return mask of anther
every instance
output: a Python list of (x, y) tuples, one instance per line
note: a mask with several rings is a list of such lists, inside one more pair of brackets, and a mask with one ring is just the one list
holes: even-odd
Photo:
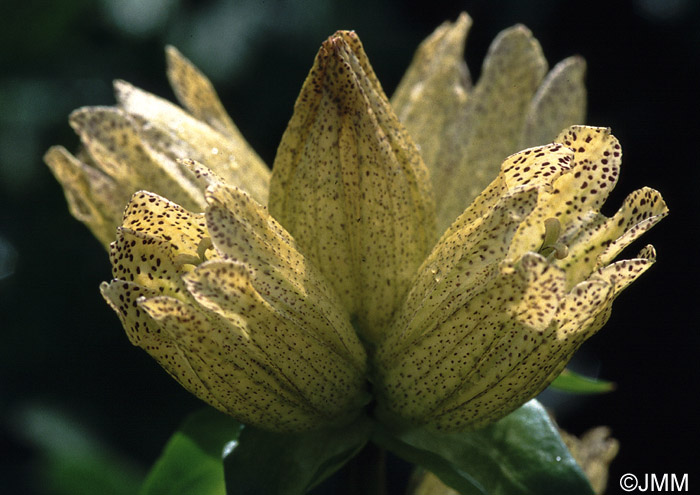
[(552, 261), (555, 259), (562, 259), (566, 257), (568, 253), (568, 247), (562, 243), (559, 239), (561, 232), (561, 225), (558, 219), (554, 218), (549, 218), (544, 221), (545, 231), (543, 242), (537, 253), (542, 255), (548, 259), (548, 261)]

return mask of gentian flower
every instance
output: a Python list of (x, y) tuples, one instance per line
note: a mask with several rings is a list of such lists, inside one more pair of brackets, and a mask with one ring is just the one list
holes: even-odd
[(617, 295), (655, 262), (651, 245), (631, 259), (615, 261), (620, 252), (668, 213), (659, 192), (646, 188), (633, 192), (610, 219), (599, 212), (620, 173), (621, 148), (609, 129), (580, 126), (585, 108), (582, 59), (572, 57), (548, 73), (538, 44), (521, 25), (501, 34), (489, 51), (480, 80), (472, 89), (461, 56), (469, 20), (466, 15), (441, 27), (422, 45), (390, 104), (355, 33), (340, 30), (322, 44), (279, 146), (271, 176), (226, 115), (208, 80), (172, 48), (168, 49), (170, 79), (187, 112), (123, 82), (116, 82), (118, 106), (80, 109), (70, 117), (86, 148), (76, 159), (61, 147), (52, 148), (45, 158), (64, 187), (73, 212), (105, 243), (117, 232), (110, 249), (114, 280), (101, 286), (103, 296), (120, 317), (131, 342), (147, 351), (190, 392), (243, 422), (276, 431), (300, 431), (347, 422), (371, 407), (378, 418), (448, 431), (465, 431), (497, 421), (539, 393), (560, 373), (579, 346), (603, 326)]

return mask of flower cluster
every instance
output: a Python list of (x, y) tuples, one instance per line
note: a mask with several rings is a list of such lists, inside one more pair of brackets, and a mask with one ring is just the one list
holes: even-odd
[(621, 147), (608, 129), (580, 126), (585, 108), (582, 59), (566, 59), (549, 72), (538, 44), (522, 25), (501, 33), (489, 50), (479, 82), (472, 87), (462, 56), (470, 19), (464, 14), (454, 23), (446, 23), (423, 43), (391, 102), (385, 95), (354, 32), (339, 31), (323, 43), (298, 98), (270, 173), (233, 125), (207, 79), (174, 49), (167, 49), (170, 81), (187, 111), (120, 81), (116, 83), (118, 106), (83, 108), (70, 117), (85, 147), (76, 158), (59, 146), (48, 151), (46, 160), (65, 189), (72, 210), (109, 248), (114, 280), (101, 286), (102, 294), (121, 319), (131, 342), (147, 351), (191, 393), (244, 422), (277, 431), (299, 431), (350, 420), (374, 400), (379, 415), (447, 431), (463, 431), (497, 421), (544, 389), (562, 370), (577, 348), (606, 322), (615, 296), (655, 262), (651, 245), (630, 260), (614, 261), (620, 252), (668, 213), (659, 192), (646, 188), (633, 192), (610, 219), (599, 210), (619, 178)]

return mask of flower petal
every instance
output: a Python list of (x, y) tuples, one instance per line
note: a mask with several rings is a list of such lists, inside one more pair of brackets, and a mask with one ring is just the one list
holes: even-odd
[(195, 210), (203, 208), (203, 195), (185, 174), (180, 166), (172, 160), (154, 153), (148, 145), (147, 138), (140, 132), (137, 120), (120, 109), (111, 107), (86, 107), (73, 112), (70, 117), (70, 123), (87, 149), (91, 157), (101, 169), (131, 193), (142, 189), (146, 189), (168, 197), (187, 208)]
[(465, 127), (466, 107), (471, 87), (467, 66), (464, 61), (464, 49), (466, 37), (472, 21), (466, 13), (462, 13), (454, 23), (445, 22), (419, 46), (412, 62), (391, 99), (392, 106), (412, 137), (420, 147), (420, 153), (429, 169), (434, 191), (441, 191), (453, 181), (454, 168), (459, 161), (465, 137), (469, 132)]
[(180, 103), (196, 118), (208, 124), (213, 128), (235, 140), (241, 148), (254, 155), (254, 159), (260, 160), (244, 139), (224, 108), (213, 86), (207, 77), (203, 74), (173, 46), (166, 46), (167, 75), (172, 88)]
[(620, 146), (616, 138), (609, 133), (611, 129), (579, 126), (573, 126), (560, 134), (556, 141), (573, 150), (574, 157), (569, 171), (555, 180), (550, 191), (545, 191), (540, 196), (537, 207), (522, 225), (511, 246), (511, 252), (513, 256), (529, 251), (536, 251), (543, 242), (545, 230), (545, 219), (556, 218), (561, 224), (564, 238), (571, 238), (590, 224), (591, 216), (597, 214), (609, 193), (615, 186), (619, 173), (621, 158)]
[(550, 142), (564, 129), (577, 124), (583, 124), (585, 120), (587, 95), (584, 79), (586, 68), (585, 60), (581, 57), (575, 56), (559, 62), (546, 76), (531, 103), (527, 114), (520, 148), (524, 148), (544, 144)]
[(596, 215), (590, 226), (574, 237), (562, 239), (569, 247), (569, 256), (557, 263), (567, 271), (567, 277), (571, 286), (587, 278), (591, 272), (608, 264), (627, 246), (665, 217), (668, 213), (668, 209), (660, 194), (651, 188), (643, 188), (630, 194), (625, 200), (622, 206), (613, 217), (607, 218), (601, 214)]
[(181, 275), (188, 267), (175, 260), (175, 251), (169, 241), (141, 232), (137, 232), (126, 228), (120, 227), (117, 232), (117, 237), (110, 247), (110, 258), (114, 278), (134, 283), (155, 290), (162, 295), (169, 295), (175, 297), (185, 297), (186, 292), (184, 284), (181, 279)]
[(599, 269), (592, 275), (591, 279), (601, 279), (607, 281), (613, 288), (613, 297), (617, 297), (619, 293), (632, 283), (655, 263), (656, 259), (656, 253), (652, 245), (648, 245), (639, 252), (635, 258), (616, 262)]
[(570, 170), (574, 154), (571, 150), (558, 143), (542, 146), (521, 151), (510, 156), (502, 163), (500, 173), (464, 211), (443, 234), (441, 241), (475, 220), (487, 214), (501, 198), (520, 187), (537, 187), (545, 191), (551, 191), (553, 182), (563, 174)]
[(169, 250), (173, 258), (177, 258), (180, 263), (187, 262), (191, 264), (197, 264), (206, 259), (210, 259), (219, 255), (210, 248), (211, 244), (204, 214), (195, 214), (168, 200), (150, 192), (138, 191), (132, 198), (124, 212), (124, 216), (122, 224), (123, 228), (142, 233), (167, 241)]
[[(598, 280), (582, 283), (569, 293), (559, 299), (555, 322), (543, 333), (528, 332), (528, 326), (517, 326), (489, 351), (488, 359), (500, 359), (500, 375), (480, 393), (475, 394), (476, 390), (465, 387), (443, 404), (434, 421), (436, 428), (445, 430), (458, 429), (467, 424), (474, 428), (494, 422), (513, 411), (520, 405), (541, 392), (564, 368), (580, 345), (603, 325), (594, 326), (599, 316), (609, 308), (612, 295), (611, 286), (606, 282)], [(564, 288), (564, 279), (562, 275), (557, 282), (558, 289)], [(477, 383), (482, 384), (481, 371), (475, 371)], [(523, 258), (538, 256), (530, 253)], [(549, 265), (547, 271), (556, 269)]]
[(179, 344), (166, 333), (161, 332), (158, 324), (144, 311), (140, 308), (136, 301), (143, 297), (154, 297), (159, 294), (155, 291), (141, 286), (134, 283), (121, 280), (114, 280), (109, 283), (101, 283), (100, 291), (107, 302), (119, 317), (130, 341), (134, 345), (140, 347), (150, 354), (161, 366), (187, 390), (216, 408), (224, 412), (229, 412), (210, 392), (191, 365), (187, 355)]
[(317, 426), (322, 416), (310, 406), (304, 403), (293, 385), (281, 377), (275, 364), (257, 353), (246, 336), (221, 319), (208, 318), (194, 307), (179, 300), (167, 297), (156, 297), (140, 300), (139, 305), (154, 321), (163, 335), (167, 335), (176, 345), (198, 378), (218, 403), (223, 405), (224, 411), (249, 424), (269, 429), (283, 431), (307, 429)]
[(440, 328), (453, 313), (470, 301), (499, 270), (498, 266), (507, 253), (509, 242), (522, 220), (536, 206), (537, 192), (535, 187), (520, 188), (507, 195), (484, 216), (454, 231), (450, 236), (443, 237), (423, 264), (402, 306), (377, 354), (377, 360), (384, 366), (391, 366), (397, 360), (403, 359), (415, 341)]
[[(178, 158), (190, 158), (204, 163), (220, 176), (230, 183), (238, 185), (264, 204), (267, 200), (269, 171), (262, 161), (251, 151), (247, 143), (236, 140), (227, 135), (222, 134), (207, 124), (193, 117), (169, 102), (137, 88), (123, 81), (115, 81), (115, 91), (118, 102), (127, 113), (137, 116), (159, 129), (160, 135), (169, 134), (170, 139), (178, 143), (177, 149), (183, 150)], [(176, 149), (171, 144), (170, 149)], [(156, 142), (153, 147), (158, 148)]]
[(317, 338), (353, 364), (358, 370), (365, 371), (366, 354), (337, 296), (321, 274), (298, 250), (295, 242), (282, 226), (269, 215), (265, 209), (240, 190), (219, 184), (211, 186), (207, 192), (208, 207), (206, 215), (214, 246), (222, 256), (245, 263), (254, 276), (250, 283), (265, 301), (288, 320), (292, 321), (301, 328), (312, 329)]
[(357, 36), (350, 32), (338, 32), (323, 44), (295, 106), (295, 111), (281, 142), (273, 170), (269, 205), (271, 214), (291, 233), (304, 252), (330, 281), (350, 313), (356, 317), (365, 337), (375, 342), (390, 318), (434, 239), (434, 214), (428, 174), (415, 146), (394, 114), (370, 67)]
[(547, 67), (541, 48), (528, 29), (523, 26), (516, 26), (500, 33), (491, 46), (485, 60), (479, 80), (468, 99), (465, 118), (458, 133), (463, 143), (463, 148), (454, 152), (460, 159), (443, 183), (434, 185), (436, 191), (440, 191), (441, 199), (438, 203), (438, 228), (442, 230), (452, 223), (455, 219), (497, 174), (503, 158), (516, 151), (520, 142), (528, 106), (545, 74)]
[(77, 219), (86, 224), (98, 240), (106, 247), (113, 241), (116, 228), (120, 222), (123, 210), (123, 206), (127, 203), (130, 193), (104, 173), (86, 164), (72, 155), (63, 146), (54, 146), (48, 150), (43, 159), (62, 186), (72, 215)]
[[(530, 253), (517, 263), (507, 262), (502, 263), (497, 274), (465, 303), (455, 305), (449, 318), (444, 320), (432, 331), (403, 352), (399, 362), (386, 371), (382, 381), (392, 409), (408, 419), (433, 422), (443, 429), (460, 429), (469, 424), (480, 424), (481, 415), (491, 414), (491, 404), (497, 409), (520, 405), (511, 403), (507, 394), (491, 393), (504, 378), (521, 370), (521, 363), (539, 346), (555, 338), (556, 334), (553, 322), (564, 294), (564, 273), (538, 255)], [(488, 396), (488, 408), (479, 402), (482, 396)], [(458, 416), (449, 415), (455, 408), (461, 408)], [(472, 408), (470, 401), (480, 405)]]
[[(227, 320), (233, 325), (240, 328), (238, 333), (246, 337), (256, 353), (266, 358), (315, 410), (324, 411), (331, 417), (337, 413), (359, 405), (364, 385), (364, 367), (358, 370), (351, 361), (347, 352), (339, 352), (325, 342), (315, 326), (305, 326), (304, 315), (315, 311), (313, 304), (298, 294), (286, 292), (280, 296), (287, 298), (287, 305), (299, 306), (294, 313), (280, 309), (275, 305), (268, 303), (262, 295), (273, 288), (263, 283), (255, 283), (256, 276), (242, 263), (224, 260), (206, 262), (184, 277), (190, 293), (201, 306)], [(256, 286), (263, 286), (260, 292)]]

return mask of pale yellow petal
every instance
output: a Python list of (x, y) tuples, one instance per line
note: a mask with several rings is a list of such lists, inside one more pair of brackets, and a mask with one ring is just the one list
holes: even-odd
[(640, 251), (635, 258), (616, 262), (606, 266), (596, 271), (591, 277), (591, 279), (601, 279), (607, 281), (613, 288), (613, 297), (616, 297), (642, 274), (648, 270), (656, 262), (656, 253), (652, 245), (648, 245)]
[(164, 195), (190, 209), (201, 210), (204, 202), (202, 193), (198, 190), (178, 164), (172, 160), (153, 153), (140, 129), (139, 121), (118, 108), (110, 107), (86, 107), (73, 112), (70, 117), (70, 123), (80, 138), (95, 163), (106, 173), (130, 193), (145, 189)]
[(499, 270), (499, 264), (506, 256), (509, 242), (522, 220), (536, 204), (537, 191), (534, 187), (526, 188), (522, 187), (503, 197), (486, 215), (463, 226), (441, 240), (421, 267), (403, 304), (377, 354), (377, 360), (384, 366), (392, 366), (395, 361), (405, 358), (405, 354), (416, 341), (426, 335), (437, 331), (454, 312), (469, 302)]
[(555, 180), (550, 191), (543, 191), (538, 201), (538, 206), (522, 225), (511, 246), (511, 252), (513, 256), (529, 251), (537, 251), (541, 245), (544, 238), (546, 219), (556, 218), (561, 224), (563, 238), (570, 238), (588, 227), (618, 180), (621, 157), (621, 151), (617, 139), (611, 135), (609, 129), (579, 126), (573, 126), (558, 136), (557, 141), (573, 151), (574, 157), (569, 171)]
[(98, 240), (107, 248), (114, 239), (116, 228), (120, 223), (123, 210), (131, 193), (107, 175), (77, 159), (61, 146), (54, 146), (48, 150), (44, 156), (44, 160), (56, 178), (61, 184), (72, 215), (77, 219), (86, 224)]
[[(127, 330), (134, 343), (143, 347), (180, 380), (170, 361), (174, 346), (201, 380), (202, 386), (212, 394), (214, 400), (189, 383), (182, 384), (206, 400), (220, 404), (226, 412), (249, 423), (280, 430), (307, 429), (333, 420), (335, 415), (361, 405), (364, 398), (364, 368), (357, 370), (345, 355), (340, 355), (316, 337), (312, 328), (297, 328), (286, 313), (278, 311), (263, 300), (250, 283), (249, 269), (236, 263), (233, 271), (221, 270), (233, 262), (202, 261), (208, 257), (219, 256), (211, 248), (205, 251), (202, 246), (211, 246), (203, 215), (191, 213), (151, 193), (141, 192), (134, 195), (125, 213), (125, 227), (120, 227), (110, 254), (115, 278), (136, 288), (128, 307), (139, 305), (134, 316), (140, 321)], [(149, 334), (153, 331), (142, 310), (156, 320), (159, 340), (145, 346), (140, 343), (139, 325)], [(195, 300), (210, 311), (204, 313), (191, 305)], [(221, 303), (226, 311), (216, 311), (211, 302)], [(115, 299), (113, 306), (118, 313), (125, 313)], [(297, 314), (317, 309), (302, 306)], [(123, 306), (126, 293), (118, 296)], [(290, 298), (294, 294), (281, 294)]]
[(592, 324), (603, 310), (612, 303), (615, 294), (613, 285), (603, 277), (598, 277), (577, 284), (566, 296), (557, 315), (557, 334), (560, 339), (574, 339), (579, 345), (594, 334), (600, 328), (593, 328)]
[(552, 190), (551, 184), (563, 174), (570, 170), (574, 154), (572, 150), (557, 143), (524, 150), (507, 157), (501, 165), (500, 173), (460, 215), (444, 233), (440, 242), (462, 228), (488, 213), (501, 198), (510, 192), (520, 187), (537, 187), (548, 192)]
[(315, 428), (325, 418), (302, 400), (295, 387), (278, 372), (278, 364), (249, 351), (253, 347), (246, 336), (221, 319), (208, 318), (192, 306), (177, 299), (165, 297), (154, 297), (139, 301), (139, 307), (153, 319), (162, 334), (166, 335), (176, 343), (181, 353), (208, 391), (224, 408), (225, 412), (248, 424), (276, 431), (289, 431)]
[(366, 354), (337, 295), (318, 270), (299, 252), (296, 243), (280, 224), (267, 213), (266, 209), (240, 190), (219, 184), (211, 186), (206, 194), (209, 204), (206, 215), (214, 246), (222, 256), (245, 263), (254, 275), (250, 282), (263, 299), (282, 315), (300, 327), (312, 330), (315, 336), (341, 356), (345, 356), (361, 372), (365, 371)]
[(140, 298), (157, 296), (158, 292), (136, 284), (120, 280), (114, 280), (109, 283), (102, 283), (100, 287), (102, 295), (119, 317), (131, 343), (143, 349), (157, 361), (160, 365), (188, 391), (211, 405), (224, 412), (229, 412), (210, 392), (191, 365), (187, 356), (181, 346), (171, 337), (160, 330), (159, 325), (136, 303)]
[(269, 178), (269, 170), (255, 154), (251, 152), (247, 143), (239, 141), (219, 132), (205, 123), (193, 117), (178, 107), (165, 100), (137, 88), (123, 81), (115, 81), (115, 93), (120, 106), (128, 113), (139, 117), (157, 128), (161, 134), (169, 134), (171, 141), (177, 143), (177, 147), (169, 143), (170, 150), (180, 149), (178, 158), (190, 158), (205, 164), (228, 182), (242, 188), (263, 204), (267, 201)]
[(421, 155), (430, 171), (434, 189), (438, 191), (452, 180), (454, 169), (460, 158), (467, 129), (465, 129), (466, 106), (471, 85), (467, 67), (464, 61), (464, 49), (467, 33), (471, 25), (471, 18), (463, 12), (455, 22), (445, 22), (419, 46), (412, 62), (391, 98), (391, 103), (397, 115), (419, 147)]
[(143, 151), (140, 140), (128, 121), (128, 116), (121, 110), (111, 107), (99, 106), (97, 107), (86, 107), (73, 111), (69, 118), (69, 123), (81, 140), (94, 163), (104, 172), (127, 188), (136, 190), (138, 186), (138, 172), (148, 160)]
[(192, 265), (184, 265), (176, 260), (174, 249), (169, 241), (149, 234), (121, 227), (117, 230), (117, 238), (110, 246), (110, 258), (114, 278), (135, 283), (144, 287), (154, 290), (159, 294), (182, 298), (186, 297), (186, 290), (181, 278), (182, 272)]
[(659, 192), (649, 188), (643, 188), (630, 194), (620, 210), (608, 221), (611, 230), (615, 227), (622, 228), (623, 234), (606, 246), (604, 251), (597, 258), (596, 267), (601, 267), (610, 262), (626, 247), (666, 216), (669, 211)]
[[(315, 327), (304, 326), (305, 313), (314, 312), (314, 306), (292, 291), (277, 295), (288, 298), (287, 304), (301, 306), (294, 312), (281, 310), (267, 302), (261, 295), (275, 289), (263, 283), (260, 293), (255, 286), (255, 277), (247, 266), (238, 262), (220, 260), (204, 263), (185, 277), (188, 290), (201, 306), (228, 320), (241, 328), (240, 332), (258, 352), (264, 355), (277, 369), (279, 374), (284, 377), (315, 410), (324, 411), (329, 417), (360, 405), (364, 389), (364, 369), (359, 370), (354, 367), (347, 353), (339, 353), (320, 338)], [(279, 293), (286, 292), (278, 288)]]
[(466, 115), (460, 130), (456, 130), (461, 136), (464, 147), (456, 152), (460, 160), (454, 167), (454, 173), (447, 175), (443, 183), (434, 185), (436, 191), (440, 191), (440, 199), (437, 203), (438, 229), (443, 231), (498, 174), (499, 167), (504, 158), (518, 150), (529, 105), (548, 67), (539, 44), (525, 26), (516, 26), (502, 32), (493, 42), (485, 59), (480, 79), (468, 99)]
[(660, 194), (655, 190), (648, 188), (643, 188), (630, 194), (625, 200), (622, 206), (614, 216), (608, 218), (600, 214), (594, 217), (594, 221), (578, 235), (561, 239), (568, 247), (569, 255), (558, 263), (566, 270), (570, 286), (587, 278), (591, 272), (608, 264), (627, 246), (665, 217), (668, 213), (668, 209)]
[(554, 188), (567, 189), (561, 194), (574, 203), (571, 208), (565, 208), (559, 220), (566, 224), (568, 218), (577, 218), (576, 211), (599, 210), (616, 184), (619, 174), (622, 153), (619, 142), (611, 133), (610, 129), (606, 128), (575, 125), (561, 132), (554, 142), (560, 143), (574, 151), (574, 160), (571, 167), (571, 172), (560, 178), (554, 184)]
[[(542, 309), (542, 304), (557, 304), (549, 314), (554, 317), (548, 329), (538, 332), (522, 322), (505, 323), (512, 328), (489, 349), (483, 360), (474, 370), (475, 378), (446, 401), (435, 412), (434, 424), (439, 429), (451, 430), (470, 423), (472, 428), (482, 426), (497, 421), (546, 388), (564, 368), (580, 345), (596, 331), (592, 325), (598, 315), (609, 307), (612, 295), (611, 285), (601, 280), (582, 283), (568, 294), (564, 293), (565, 281), (563, 272), (544, 262), (543, 258), (531, 254), (524, 256), (524, 261), (529, 259), (531, 274), (543, 270), (529, 287), (529, 293), (535, 296), (528, 305), (527, 297), (522, 298), (520, 304), (525, 303), (538, 314)], [(494, 360), (497, 364), (494, 368), (500, 373), (484, 375), (483, 367)], [(490, 385), (482, 387), (482, 383), (490, 380)], [(549, 298), (537, 298), (537, 293)]]
[(668, 208), (658, 192), (649, 188), (643, 188), (629, 195), (618, 212), (610, 219), (600, 213), (600, 208), (617, 182), (621, 161), (621, 147), (609, 129), (579, 126), (573, 126), (558, 136), (557, 141), (574, 152), (574, 157), (569, 170), (555, 180), (550, 190), (543, 190), (535, 209), (522, 224), (511, 245), (510, 255), (514, 257), (528, 251), (537, 251), (542, 246), (547, 219), (556, 219), (561, 225), (560, 245), (568, 250), (566, 256), (554, 262), (566, 271), (569, 289), (587, 278), (593, 271), (609, 263), (629, 244), (667, 215)]
[(122, 226), (129, 230), (146, 234), (168, 242), (168, 246), (174, 259), (181, 263), (197, 264), (207, 259), (219, 256), (211, 247), (211, 241), (207, 229), (204, 214), (190, 212), (176, 204), (151, 192), (139, 191), (131, 199), (125, 211)]
[(369, 341), (376, 341), (404, 295), (410, 281), (434, 241), (433, 205), (427, 171), (413, 143), (394, 114), (372, 73), (359, 41), (354, 33), (338, 32), (323, 44), (295, 106), (295, 111), (281, 142), (273, 170), (269, 205), (271, 214), (292, 234), (306, 256), (319, 267), (338, 293), (348, 311), (356, 318), (363, 334)]
[(575, 56), (562, 60), (548, 73), (531, 102), (526, 118), (520, 147), (524, 148), (540, 145), (551, 142), (558, 136), (562, 129), (585, 123), (587, 94), (584, 79), (586, 68), (585, 60), (581, 57)]
[(213, 86), (207, 77), (203, 74), (173, 46), (166, 46), (167, 76), (175, 94), (182, 105), (196, 118), (208, 124), (218, 131), (241, 143), (242, 147), (252, 154), (254, 153), (242, 136), (223, 106)]
[[(511, 406), (507, 391), (491, 392), (498, 389), (503, 379), (514, 373), (521, 372), (522, 363), (536, 348), (552, 339), (555, 331), (553, 323), (561, 300), (564, 296), (564, 274), (539, 255), (529, 254), (517, 263), (503, 263), (498, 273), (474, 296), (465, 303), (455, 305), (450, 316), (433, 331), (406, 349), (399, 363), (383, 373), (385, 392), (390, 398), (391, 407), (406, 418), (435, 424), (443, 429), (457, 430), (476, 422), (483, 416), (491, 413)], [(487, 403), (481, 404), (481, 396), (488, 396)], [(518, 387), (523, 385), (516, 382), (511, 388)], [(456, 416), (451, 412), (460, 409)]]
[[(564, 369), (579, 347), (599, 330), (607, 321), (611, 313), (611, 309), (615, 294), (613, 285), (602, 277), (596, 277), (578, 284), (568, 292), (562, 301), (556, 317), (556, 338), (538, 354), (538, 359), (547, 361), (551, 364), (535, 379), (532, 386), (538, 393), (548, 386)], [(519, 398), (527, 400), (527, 395), (523, 392)], [(535, 360), (532, 365), (537, 365)]]
[(180, 159), (179, 162), (185, 167), (192, 172), (195, 181), (202, 190), (206, 190), (209, 186), (213, 185), (226, 184), (225, 180), (219, 176), (209, 168), (193, 159)]

